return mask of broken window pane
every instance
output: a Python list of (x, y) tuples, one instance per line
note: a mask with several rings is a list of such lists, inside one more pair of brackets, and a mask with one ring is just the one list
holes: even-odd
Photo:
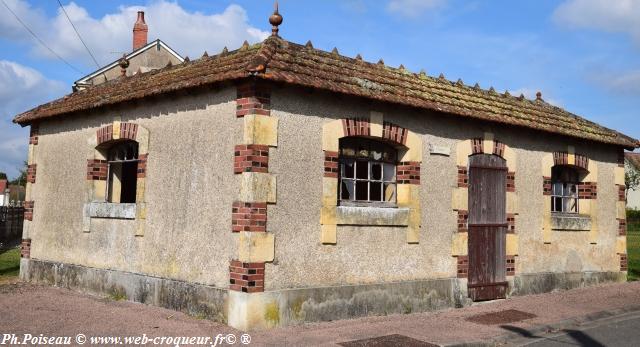
[(341, 186), (341, 199), (344, 200), (354, 200), (355, 196), (354, 195), (354, 181), (348, 180), (343, 180)]
[(368, 173), (368, 163), (365, 161), (358, 161), (356, 164), (356, 178), (359, 179), (367, 179), (369, 178)]
[(376, 182), (370, 182), (370, 195), (369, 199), (372, 201), (382, 201), (382, 183)]
[(356, 200), (360, 200), (365, 201), (369, 200), (368, 189), (368, 181), (357, 181), (356, 184)]
[(371, 179), (374, 180), (381, 180), (382, 178), (382, 163), (371, 163)]

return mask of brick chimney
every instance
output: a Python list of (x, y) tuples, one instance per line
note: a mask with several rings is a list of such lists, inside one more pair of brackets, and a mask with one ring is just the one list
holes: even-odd
[(134, 25), (133, 32), (133, 49), (134, 51), (146, 45), (147, 44), (148, 28), (147, 24), (145, 22), (144, 11), (138, 11), (137, 21)]

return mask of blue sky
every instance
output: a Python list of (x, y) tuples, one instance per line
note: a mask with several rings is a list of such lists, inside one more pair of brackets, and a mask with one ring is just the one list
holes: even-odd
[[(390, 66), (403, 65), (414, 72), (424, 69), (431, 75), (443, 73), (450, 80), (462, 79), (467, 84), (479, 83), (483, 87), (534, 97), (537, 90), (542, 91), (544, 99), (577, 114), (640, 139), (640, 123), (637, 119), (640, 101), (640, 0), (530, 0), (526, 1), (422, 0), (328, 0), (319, 1), (280, 0), (280, 7), (284, 20), (280, 33), (287, 40), (302, 43), (311, 40), (316, 48), (330, 50), (337, 47), (342, 55), (353, 56), (359, 53), (367, 60), (376, 62), (381, 58)], [(198, 57), (206, 50), (210, 53), (218, 52), (225, 46), (235, 50), (245, 39), (257, 43), (271, 31), (267, 19), (273, 8), (272, 0), (92, 1), (88, 0), (62, 1), (67, 12), (101, 65), (107, 64), (131, 48), (131, 31), (137, 9), (145, 9), (150, 39), (160, 38), (183, 55)], [(95, 66), (55, 1), (3, 0), (41, 39), (79, 71), (74, 70), (43, 49), (0, 3), (0, 170), (13, 177), (26, 156), (28, 131), (10, 123), (14, 115), (70, 92), (72, 82), (94, 70)]]

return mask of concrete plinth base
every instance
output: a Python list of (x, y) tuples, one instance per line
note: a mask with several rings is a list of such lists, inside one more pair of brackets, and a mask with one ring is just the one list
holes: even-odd
[[(422, 312), (454, 307), (462, 307), (471, 304), (467, 294), (467, 279), (450, 278), (371, 284), (289, 289), (248, 294), (205, 285), (118, 271), (99, 269), (32, 259), (21, 259), (21, 280), (58, 286), (89, 293), (149, 304), (185, 312), (192, 315), (212, 319), (244, 331), (265, 329), (309, 322), (327, 321), (368, 316)], [(608, 282), (622, 282), (626, 280), (626, 272), (581, 272), (577, 273), (546, 273), (524, 274), (509, 278), (509, 296), (544, 293), (555, 290), (582, 287)]]

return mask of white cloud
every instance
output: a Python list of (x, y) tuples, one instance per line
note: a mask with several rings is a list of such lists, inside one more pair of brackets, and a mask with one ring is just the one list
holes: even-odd
[(28, 131), (12, 123), (12, 117), (19, 112), (62, 95), (70, 89), (61, 82), (49, 80), (35, 70), (17, 63), (0, 59), (0, 171), (6, 172), (9, 177), (17, 176), (17, 169), (26, 158), (28, 137)]
[(640, 21), (637, 20), (640, 16), (640, 1), (636, 0), (568, 0), (563, 3), (554, 11), (553, 18), (559, 24), (572, 28), (589, 28), (613, 32), (622, 32), (631, 35), (635, 40), (640, 41)]
[(387, 10), (392, 13), (400, 15), (406, 17), (414, 18), (419, 16), (426, 11), (438, 8), (442, 6), (446, 3), (446, 0), (390, 0), (387, 6)]
[[(149, 26), (149, 41), (160, 38), (181, 54), (197, 58), (206, 50), (213, 54), (227, 45), (230, 49), (239, 47), (244, 40), (254, 43), (265, 39), (269, 34), (249, 25), (246, 11), (238, 5), (230, 5), (222, 13), (208, 14), (187, 11), (177, 3), (160, 0), (151, 3), (147, 6), (120, 6), (116, 12), (95, 19), (82, 7), (72, 2), (65, 5), (65, 9), (101, 65), (113, 61), (124, 52), (132, 51), (132, 30), (137, 11), (144, 9), (146, 22)], [(65, 59), (79, 61), (88, 66), (95, 67), (62, 11), (58, 9), (56, 16), (49, 18), (40, 10), (21, 0), (5, 0), (10, 7), (55, 51)], [(8, 11), (2, 10), (0, 14), (0, 37), (16, 40), (30, 40), (35, 54), (54, 59), (51, 53), (34, 41), (24, 29)]]
[(640, 70), (631, 70), (623, 73), (618, 72), (612, 73), (601, 72), (591, 77), (594, 82), (612, 92), (627, 95), (636, 96), (640, 95)]

